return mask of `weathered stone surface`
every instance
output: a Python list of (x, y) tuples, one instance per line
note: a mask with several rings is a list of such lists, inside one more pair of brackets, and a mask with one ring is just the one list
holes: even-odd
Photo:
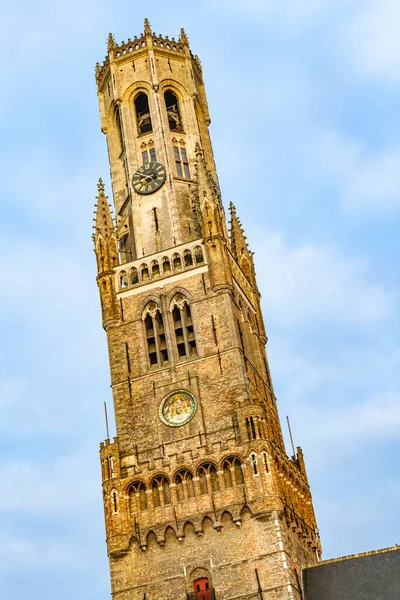
[[(107, 335), (117, 435), (113, 443), (108, 440), (100, 447), (106, 529), (113, 597), (122, 600), (141, 599), (173, 600), (194, 593), (194, 581), (206, 577), (217, 598), (259, 598), (257, 572), (265, 600), (300, 598), (298, 579), (302, 566), (316, 562), (320, 544), (301, 449), (291, 460), (286, 454), (265, 349), (266, 338), (252, 256), (232, 206), (232, 232), (230, 237), (220, 196), (208, 129), (209, 117), (200, 62), (190, 52), (185, 34), (179, 43), (150, 34), (146, 24), (146, 35), (119, 47), (111, 37), (107, 62), (96, 70), (102, 129), (107, 134), (116, 218), (115, 225), (107, 212), (103, 185), (99, 191), (94, 238), (104, 325)], [(152, 148), (168, 172), (165, 184), (151, 195), (140, 195), (132, 189), (132, 176), (143, 163), (142, 153)], [(169, 394), (183, 390), (196, 400), (196, 412), (186, 424), (172, 427), (159, 418), (162, 403)], [(147, 93), (153, 131), (140, 134), (134, 102), (139, 93)], [(164, 93), (172, 89), (179, 104), (180, 129), (170, 131)], [(173, 147), (186, 150), (189, 178), (180, 178)], [(119, 242), (119, 261), (115, 251)]]

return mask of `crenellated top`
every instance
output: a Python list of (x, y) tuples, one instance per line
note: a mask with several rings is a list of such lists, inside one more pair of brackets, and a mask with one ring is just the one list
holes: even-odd
[(133, 39), (128, 38), (128, 42), (122, 41), (119, 45), (115, 41), (114, 35), (111, 32), (108, 37), (107, 46), (107, 55), (102, 65), (96, 62), (96, 81), (99, 87), (100, 87), (109, 71), (111, 61), (118, 62), (124, 62), (127, 57), (138, 55), (152, 47), (161, 53), (180, 54), (189, 56), (192, 60), (195, 66), (194, 73), (202, 80), (202, 69), (199, 57), (192, 54), (189, 47), (189, 40), (184, 28), (181, 29), (178, 40), (152, 32), (148, 19), (145, 19), (144, 26), (144, 32), (138, 36), (135, 35)]

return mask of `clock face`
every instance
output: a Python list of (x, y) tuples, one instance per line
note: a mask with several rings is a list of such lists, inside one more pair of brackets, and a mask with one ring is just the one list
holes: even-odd
[(137, 193), (144, 195), (151, 194), (160, 188), (166, 180), (166, 172), (165, 168), (162, 164), (155, 162), (148, 162), (138, 169), (133, 177), (132, 184), (133, 182), (133, 187)]
[(185, 424), (192, 419), (196, 411), (196, 401), (192, 394), (184, 390), (179, 390), (169, 394), (161, 403), (159, 410), (159, 415), (162, 421), (167, 425), (174, 427), (178, 427)]

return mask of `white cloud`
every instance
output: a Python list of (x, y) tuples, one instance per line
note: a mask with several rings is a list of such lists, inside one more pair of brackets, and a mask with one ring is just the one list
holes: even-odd
[(360, 3), (359, 10), (355, 12), (353, 19), (348, 23), (345, 29), (345, 44), (343, 49), (345, 53), (346, 63), (351, 62), (364, 74), (375, 76), (391, 81), (398, 81), (400, 77), (399, 65), (400, 61), (400, 39), (399, 35), (400, 25), (400, 4), (395, 0), (368, 0)]
[(328, 246), (307, 245), (295, 248), (289, 247), (279, 235), (272, 234), (263, 242), (258, 242), (255, 248), (259, 259), (263, 266), (257, 269), (260, 286), (263, 291), (268, 319), (277, 318), (282, 322), (287, 322), (324, 319), (356, 322), (382, 319), (390, 313), (395, 299), (393, 293), (385, 289), (380, 283), (373, 281), (369, 275), (367, 263), (356, 258), (344, 256)]

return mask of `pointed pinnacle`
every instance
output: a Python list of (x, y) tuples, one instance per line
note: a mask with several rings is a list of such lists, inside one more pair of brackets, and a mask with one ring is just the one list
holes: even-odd
[(100, 73), (101, 69), (99, 62), (97, 62), (95, 67), (96, 77), (98, 77)]
[(236, 208), (232, 201), (231, 201), (229, 206), (230, 210), (231, 213), (236, 214)]
[(145, 35), (151, 35), (152, 33), (150, 23), (148, 19), (146, 18), (145, 17), (144, 24), (144, 31)]
[(99, 195), (104, 195), (104, 191), (105, 189), (103, 181), (101, 178), (99, 178), (97, 186), (98, 187)]
[(179, 40), (179, 42), (183, 44), (184, 45), (189, 45), (189, 40), (184, 28), (181, 28)]
[(111, 33), (109, 33), (107, 46), (107, 50), (109, 51), (114, 49), (115, 47), (115, 42), (114, 35)]

